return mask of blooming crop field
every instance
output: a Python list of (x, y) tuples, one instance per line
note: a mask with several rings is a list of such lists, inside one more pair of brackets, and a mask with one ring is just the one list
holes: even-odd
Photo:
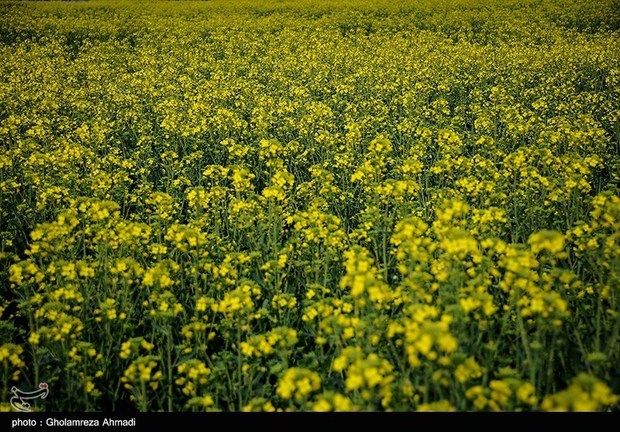
[(228, 411), (319, 410), (620, 410), (620, 2), (611, 0), (386, 0), (149, 2), (100, 0), (81, 2), (0, 2), (0, 409), (11, 410), (12, 386), (28, 392), (47, 382), (50, 395), (30, 402), (36, 410), (219, 410)]

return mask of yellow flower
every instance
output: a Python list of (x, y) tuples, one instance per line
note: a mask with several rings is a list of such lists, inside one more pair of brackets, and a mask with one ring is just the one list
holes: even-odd
[(533, 234), (529, 238), (528, 242), (530, 245), (533, 252), (538, 253), (544, 250), (553, 254), (557, 254), (564, 250), (564, 236), (560, 233), (556, 231), (543, 230)]
[(317, 373), (307, 369), (301, 368), (290, 368), (280, 377), (276, 390), (276, 394), (284, 399), (295, 399), (298, 403), (304, 400), (313, 392), (319, 390), (321, 383), (321, 378)]

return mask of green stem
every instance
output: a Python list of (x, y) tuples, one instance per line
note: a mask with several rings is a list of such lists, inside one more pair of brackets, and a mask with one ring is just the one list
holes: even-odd
[(524, 350), (526, 354), (526, 360), (528, 364), (531, 384), (535, 385), (536, 371), (535, 364), (534, 366), (533, 358), (529, 344), (527, 333), (524, 325), (523, 320), (520, 309), (517, 304), (516, 297), (515, 295), (514, 302), (514, 308), (516, 312), (517, 317), (517, 321), (522, 343)]
[(168, 411), (172, 413), (173, 403), (173, 382), (172, 359), (172, 341), (171, 330), (168, 326), (167, 339), (167, 358), (168, 380)]
[(242, 380), (241, 350), (240, 348), (241, 340), (241, 336), (240, 323), (237, 326), (237, 370), (239, 378), (239, 381), (237, 386), (238, 398), (239, 407), (239, 411), (241, 411), (243, 407)]

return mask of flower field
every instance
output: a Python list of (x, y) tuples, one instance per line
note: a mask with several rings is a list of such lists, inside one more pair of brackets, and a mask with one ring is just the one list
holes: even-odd
[(202, 2), (97, 0), (81, 2), (0, 2), (0, 410), (11, 410), (12, 386), (29, 392), (45, 381), (50, 395), (31, 404), (40, 411), (287, 411), (478, 411), (620, 410), (620, 2), (612, 0), (376, 0), (214, 0)]

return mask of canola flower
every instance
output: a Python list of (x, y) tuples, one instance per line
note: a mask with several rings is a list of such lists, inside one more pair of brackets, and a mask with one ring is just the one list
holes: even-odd
[(129, 0), (94, 0), (87, 2), (0, 2), (0, 311), (0, 410), (8, 410), (9, 388), (36, 382), (54, 382), (54, 397), (34, 402), (36, 410), (351, 411), (604, 411), (620, 409), (620, 155), (620, 14), (614, 0), (419, 0), (267, 1), (151, 2), (148, 9)]

